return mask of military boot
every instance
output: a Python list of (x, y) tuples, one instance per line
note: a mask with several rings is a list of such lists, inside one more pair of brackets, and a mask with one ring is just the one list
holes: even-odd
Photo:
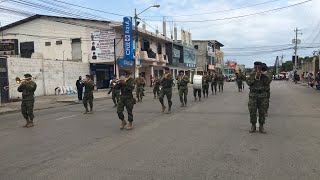
[(266, 131), (264, 129), (263, 124), (260, 124), (259, 128), (259, 132), (263, 134), (266, 134)]
[(171, 108), (170, 106), (167, 113), (170, 114), (171, 114)]
[(256, 125), (254, 124), (252, 124), (252, 126), (249, 132), (252, 133), (254, 133), (256, 130)]
[(194, 101), (197, 101), (197, 98), (195, 97)]
[(162, 105), (162, 112), (165, 112), (166, 106)]
[(129, 124), (126, 129), (127, 130), (132, 130), (133, 128), (132, 122), (129, 122)]
[(122, 120), (120, 128), (120, 130), (123, 130), (127, 124), (128, 123), (124, 120)]
[(88, 114), (89, 112), (88, 108), (86, 108), (85, 112), (82, 114)]
[(183, 104), (182, 102), (180, 107), (184, 107), (184, 102)]
[(29, 123), (28, 127), (33, 127), (34, 126), (33, 121), (33, 119), (30, 119), (30, 123)]
[(30, 122), (29, 119), (26, 119), (27, 122), (26, 123), (23, 127), (25, 127), (25, 128), (29, 126)]
[(185, 102), (184, 104), (185, 108), (187, 106), (187, 102)]

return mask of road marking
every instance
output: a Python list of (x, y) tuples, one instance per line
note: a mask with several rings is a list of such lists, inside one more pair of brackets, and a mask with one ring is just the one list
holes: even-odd
[(57, 120), (61, 120), (69, 118), (76, 116), (78, 115), (70, 115), (72, 116), (67, 116), (56, 119)]

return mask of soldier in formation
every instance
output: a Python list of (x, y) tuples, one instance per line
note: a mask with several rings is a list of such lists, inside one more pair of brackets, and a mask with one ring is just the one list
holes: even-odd
[[(85, 88), (85, 90), (83, 98), (83, 104), (85, 108), (85, 110), (84, 114), (91, 113), (92, 113), (93, 109), (93, 100), (94, 96), (93, 98), (94, 83), (91, 79), (91, 76), (90, 75), (86, 75), (86, 77), (84, 81), (83, 80), (83, 85)], [(88, 108), (88, 107), (88, 103), (90, 106), (90, 112)]]
[(110, 86), (112, 90), (111, 93), (112, 91), (112, 99), (114, 103), (114, 107), (117, 107), (118, 101), (119, 103), (120, 93), (120, 89), (118, 88), (116, 88), (116, 86), (119, 82), (119, 81), (116, 76), (113, 76), (113, 78), (111, 82), (110, 81)]
[(168, 104), (169, 108), (168, 109), (168, 113), (171, 113), (172, 99), (171, 101), (172, 95), (173, 78), (169, 71), (169, 67), (164, 67), (165, 72), (163, 76), (160, 81), (160, 83), (162, 87), (160, 93), (159, 100), (161, 104), (162, 108), (162, 112), (164, 112), (166, 108), (166, 106), (164, 104), (164, 96), (166, 96), (168, 100)]
[(218, 77), (218, 82), (219, 92), (223, 92), (224, 85), (225, 77), (222, 73), (221, 71)]
[(217, 73), (216, 73), (214, 69), (213, 72), (211, 76), (211, 85), (212, 95), (216, 94), (214, 95), (216, 95), (217, 91), (218, 77)]
[(248, 85), (250, 90), (249, 97), (248, 107), (250, 114), (250, 122), (252, 125), (250, 132), (252, 133), (256, 131), (257, 113), (258, 111), (259, 117), (259, 132), (262, 133), (266, 133), (264, 129), (265, 119), (266, 107), (268, 96), (268, 87), (270, 86), (271, 80), (266, 75), (262, 73), (262, 63), (260, 62), (255, 62), (254, 65), (254, 71), (246, 81)]
[[(270, 80), (271, 82), (272, 80), (272, 73), (270, 73), (268, 72), (268, 68), (266, 64), (264, 63), (262, 63), (262, 68), (261, 66), (262, 74), (263, 74), (267, 76)], [(270, 83), (269, 86), (267, 88), (267, 96), (266, 105), (266, 109), (265, 116), (268, 117), (268, 112), (270, 101)]]
[(138, 102), (142, 102), (142, 97), (144, 96), (144, 92), (142, 91), (144, 91), (145, 79), (143, 78), (141, 73), (139, 73), (139, 77), (137, 77), (135, 81), (136, 85), (136, 94), (138, 101)]
[(25, 80), (23, 80), (17, 90), (19, 91), (17, 92), (22, 92), (22, 97), (21, 112), (23, 116), (26, 120), (26, 125), (22, 127), (27, 127), (27, 128), (35, 126), (33, 121), (34, 117), (34, 113), (33, 112), (35, 99), (34, 97), (34, 93), (37, 87), (37, 85), (33, 80), (32, 82), (32, 78), (31, 74), (24, 74)]
[(124, 111), (124, 107), (126, 107), (128, 115), (128, 120), (129, 124), (126, 129), (130, 131), (133, 127), (133, 108), (135, 103), (136, 103), (134, 98), (133, 96), (133, 92), (135, 85), (134, 79), (130, 76), (131, 74), (132, 73), (128, 70), (125, 70), (124, 72), (124, 76), (121, 76), (120, 80), (118, 84), (116, 84), (116, 88), (120, 89), (121, 93), (119, 102), (117, 108), (117, 112), (118, 116), (121, 121), (121, 124), (120, 129), (123, 130), (127, 124), (126, 120), (125, 122), (125, 117), (123, 113)]
[(239, 72), (236, 77), (236, 82), (238, 87), (238, 91), (241, 92), (242, 92), (243, 88), (243, 81), (247, 80), (246, 79), (241, 70), (239, 70)]
[(211, 80), (210, 76), (206, 74), (208, 73), (206, 72), (204, 72), (204, 76), (202, 78), (202, 86), (204, 98), (207, 97), (208, 99), (209, 83)]
[(153, 90), (154, 98), (155, 100), (158, 96), (159, 98), (160, 88), (160, 81), (157, 76), (156, 76), (153, 81)]
[(188, 88), (189, 79), (188, 77), (184, 75), (184, 71), (182, 70), (180, 70), (179, 73), (179, 77), (177, 78), (177, 82), (179, 94), (181, 105), (181, 107), (187, 106), (187, 102)]

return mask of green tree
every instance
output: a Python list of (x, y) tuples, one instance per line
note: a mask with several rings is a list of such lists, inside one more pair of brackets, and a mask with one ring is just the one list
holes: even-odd
[(284, 62), (280, 68), (280, 71), (285, 71), (286, 72), (294, 70), (293, 69), (293, 62), (291, 61), (286, 61), (285, 64)]

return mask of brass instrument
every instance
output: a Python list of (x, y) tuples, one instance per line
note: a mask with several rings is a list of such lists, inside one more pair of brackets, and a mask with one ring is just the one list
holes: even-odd
[(28, 80), (33, 80), (37, 79), (37, 77), (23, 78), (16, 77), (15, 79), (16, 83), (16, 84), (9, 86), (5, 86), (4, 88), (5, 90), (9, 90), (9, 89), (14, 87), (17, 86), (18, 86), (22, 83)]
[(166, 73), (168, 74), (163, 74), (165, 75), (161, 78), (161, 82), (165, 77), (167, 79), (169, 77), (170, 73)]

